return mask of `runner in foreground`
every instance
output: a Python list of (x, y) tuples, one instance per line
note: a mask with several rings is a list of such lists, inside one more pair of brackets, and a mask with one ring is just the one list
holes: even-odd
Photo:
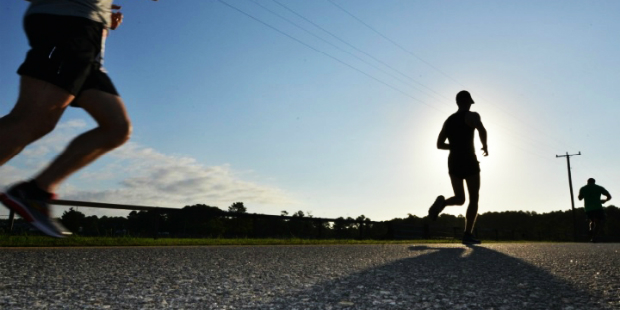
[(466, 244), (477, 244), (481, 242), (473, 237), (473, 230), (478, 210), (480, 182), (480, 167), (475, 153), (474, 142), (474, 131), (478, 130), (484, 156), (488, 156), (487, 133), (478, 113), (470, 111), (470, 107), (474, 102), (469, 92), (461, 90), (456, 97), (456, 102), (458, 106), (458, 111), (452, 115), (445, 121), (437, 141), (437, 148), (450, 151), (448, 165), (454, 196), (446, 199), (442, 195), (438, 196), (428, 212), (429, 218), (434, 221), (446, 206), (463, 205), (465, 201), (464, 181), (466, 182), (469, 195), (469, 203), (466, 214), (465, 230), (462, 242)]
[(17, 72), (21, 76), (18, 100), (11, 112), (0, 119), (0, 165), (4, 164), (23, 150), (26, 146), (44, 136), (53, 130), (64, 111), (69, 105), (82, 108), (96, 120), (97, 127), (76, 137), (52, 163), (31, 180), (16, 184), (0, 195), (1, 202), (45, 234), (55, 237), (62, 237), (71, 233), (50, 215), (49, 201), (54, 198), (54, 193), (61, 182), (78, 170), (91, 163), (102, 155), (126, 142), (131, 134), (131, 124), (123, 102), (101, 64), (103, 56), (103, 43), (108, 30), (117, 28), (122, 22), (122, 13), (118, 12), (119, 6), (113, 6), (112, 0), (26, 0), (31, 2), (24, 18), (24, 28), (31, 48)]

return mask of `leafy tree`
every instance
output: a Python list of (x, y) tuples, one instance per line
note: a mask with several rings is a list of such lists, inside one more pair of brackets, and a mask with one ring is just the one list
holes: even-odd
[(346, 238), (350, 236), (348, 236), (348, 232), (347, 230), (348, 226), (343, 217), (338, 217), (340, 218), (337, 218), (333, 225), (333, 230), (336, 238)]
[(72, 208), (71, 207), (68, 211), (64, 211), (62, 216), (61, 219), (63, 225), (68, 229), (73, 232), (78, 232), (80, 231), (80, 227), (82, 227), (84, 220), (86, 217), (84, 214)]
[(91, 216), (89, 216), (84, 219), (82, 225), (83, 229), (82, 234), (87, 235), (98, 235), (100, 234), (99, 227), (99, 218), (95, 215)]
[(604, 224), (602, 233), (602, 237), (616, 236), (616, 238), (620, 239), (620, 209), (614, 205), (610, 205), (605, 208), (606, 216), (607, 219)]
[(229, 206), (228, 211), (234, 213), (247, 213), (247, 210), (243, 203), (244, 202), (236, 202)]
[[(137, 212), (133, 211), (129, 213), (128, 219), (130, 231), (136, 234), (144, 236), (153, 235), (156, 223), (154, 218), (154, 213), (147, 211), (141, 211)], [(112, 234), (118, 234), (122, 233), (124, 229), (117, 227), (113, 227), (111, 230)]]
[[(98, 222), (99, 230), (101, 234), (110, 236), (122, 234), (127, 234), (131, 227), (128, 217), (112, 217), (102, 216)], [(134, 210), (130, 215), (130, 217), (132, 213), (136, 213)], [(131, 229), (134, 231), (137, 229)]]
[(198, 205), (186, 206), (179, 211), (170, 213), (168, 217), (168, 228), (171, 234), (175, 234), (183, 236), (220, 236), (224, 234), (226, 230), (222, 218), (217, 215), (222, 214), (222, 210), (218, 208), (202, 204), (196, 204)]

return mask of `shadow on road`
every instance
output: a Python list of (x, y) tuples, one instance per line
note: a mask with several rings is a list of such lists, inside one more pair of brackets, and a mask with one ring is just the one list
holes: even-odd
[(480, 246), (412, 246), (407, 249), (409, 257), (359, 271), (344, 277), (324, 281), (302, 290), (278, 297), (262, 306), (278, 309), (313, 309), (317, 308), (338, 309), (343, 308), (366, 309), (520, 309), (600, 309), (607, 308), (599, 297), (582, 290), (542, 269), (518, 259), (489, 248)]

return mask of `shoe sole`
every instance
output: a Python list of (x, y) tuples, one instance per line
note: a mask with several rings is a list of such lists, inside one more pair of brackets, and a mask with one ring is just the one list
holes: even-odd
[(49, 236), (60, 238), (64, 238), (64, 236), (52, 229), (48, 226), (37, 220), (27, 208), (18, 202), (18, 200), (6, 193), (1, 195), (0, 196), (0, 201), (9, 209), (14, 211), (22, 217), (26, 221), (31, 225), (40, 231)]
[(436, 221), (438, 217), (440, 212), (434, 212), (434, 211), (437, 207), (438, 203), (442, 200), (438, 197), (429, 209), (428, 213), (428, 217), (433, 221)]

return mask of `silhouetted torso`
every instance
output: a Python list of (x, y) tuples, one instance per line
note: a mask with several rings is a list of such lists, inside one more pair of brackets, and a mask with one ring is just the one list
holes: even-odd
[(462, 157), (475, 155), (474, 140), (474, 134), (475, 128), (472, 127), (466, 124), (465, 117), (469, 111), (458, 111), (450, 116), (445, 122), (446, 133), (450, 147), (450, 157), (455, 156)]
[(584, 207), (585, 211), (592, 211), (604, 208), (601, 202), (601, 195), (606, 192), (607, 192), (605, 188), (596, 184), (589, 184), (582, 187), (579, 192), (579, 195), (583, 197), (584, 201)]

